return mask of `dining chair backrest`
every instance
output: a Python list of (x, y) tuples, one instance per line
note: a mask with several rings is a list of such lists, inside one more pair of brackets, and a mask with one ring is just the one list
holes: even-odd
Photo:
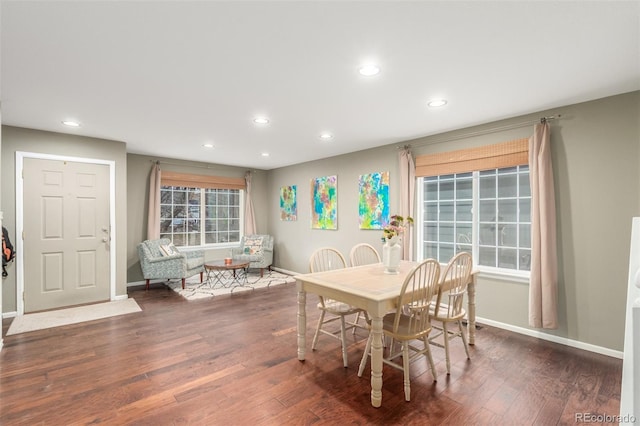
[(472, 257), (470, 253), (466, 252), (460, 252), (450, 260), (441, 276), (440, 284), (436, 303), (435, 312), (439, 312), (441, 304), (447, 304), (447, 317), (452, 318), (459, 316), (463, 313), (463, 299), (470, 279), (472, 268)]
[(360, 243), (353, 247), (350, 252), (350, 260), (351, 266), (357, 266), (377, 263), (381, 262), (380, 256), (376, 249), (372, 245), (365, 243)]
[(345, 268), (347, 265), (345, 258), (337, 249), (329, 247), (324, 247), (316, 250), (310, 257), (309, 266), (310, 272), (321, 272)]
[(440, 271), (440, 266), (436, 259), (428, 259), (423, 261), (411, 271), (404, 280), (396, 310), (392, 332), (394, 334), (400, 334), (417, 339), (422, 337), (430, 331), (429, 309), (433, 298), (437, 292), (438, 283)]

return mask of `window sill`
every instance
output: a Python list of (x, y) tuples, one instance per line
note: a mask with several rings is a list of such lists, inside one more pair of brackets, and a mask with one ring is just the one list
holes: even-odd
[(219, 250), (235, 248), (240, 246), (240, 242), (230, 242), (228, 243), (224, 243), (210, 244), (199, 246), (179, 246), (179, 250), (187, 252), (189, 251), (204, 250), (216, 250), (221, 249)]
[(502, 269), (485, 267), (478, 267), (477, 265), (476, 269), (478, 272), (478, 278), (495, 280), (508, 282), (520, 284), (529, 284), (530, 280), (530, 273), (527, 271), (510, 271)]

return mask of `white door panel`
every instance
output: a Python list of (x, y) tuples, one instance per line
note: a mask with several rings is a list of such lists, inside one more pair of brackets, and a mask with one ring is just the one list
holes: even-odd
[(25, 158), (23, 175), (24, 201), (24, 313), (106, 300), (110, 299), (109, 255), (109, 165), (45, 159)]

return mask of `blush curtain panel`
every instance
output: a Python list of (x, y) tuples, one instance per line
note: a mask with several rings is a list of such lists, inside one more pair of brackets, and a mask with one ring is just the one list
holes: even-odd
[(556, 236), (556, 218), (554, 184), (550, 147), (550, 125), (544, 119), (540, 124), (536, 124), (534, 128), (534, 134), (529, 140), (529, 160), (531, 195), (531, 216), (532, 249), (529, 294), (529, 325), (536, 328), (557, 329), (557, 259)]
[[(400, 205), (399, 214), (405, 218), (409, 216), (413, 217), (415, 197), (415, 189), (416, 169), (413, 157), (409, 147), (403, 147), (398, 153), (400, 176)], [(413, 260), (413, 232), (405, 232), (405, 236), (402, 240), (403, 250), (403, 260)]]
[(244, 229), (244, 235), (251, 235), (256, 234), (256, 229), (254, 208), (252, 203), (251, 184), (252, 175), (250, 171), (245, 172), (246, 191), (245, 206)]
[(160, 239), (160, 200), (161, 178), (161, 172), (159, 163), (155, 162), (151, 169), (149, 184), (148, 220), (147, 237), (148, 240)]

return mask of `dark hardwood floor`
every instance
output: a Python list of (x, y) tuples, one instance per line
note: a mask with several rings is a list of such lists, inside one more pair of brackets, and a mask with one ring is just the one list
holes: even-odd
[[(232, 425), (353, 424), (357, 425), (498, 424), (574, 424), (578, 413), (618, 414), (622, 361), (486, 326), (477, 330), (476, 345), (470, 348), (471, 360), (467, 361), (459, 339), (452, 343), (452, 374), (447, 377), (443, 349), (432, 348), (439, 379), (434, 382), (424, 359), (411, 364), (411, 402), (404, 402), (401, 372), (385, 365), (382, 408), (371, 407), (369, 367), (361, 379), (356, 375), (366, 336), (360, 331), (349, 349), (349, 367), (343, 369), (339, 341), (322, 335), (316, 351), (307, 350), (307, 361), (299, 362), (296, 356), (296, 284), (190, 303), (158, 283), (146, 292), (142, 287), (128, 290), (143, 312), (74, 325), (4, 337), (4, 347), (0, 354), (0, 425), (134, 424), (139, 425)], [(318, 315), (315, 296), (308, 295), (308, 349)], [(12, 319), (2, 320), (4, 336)]]

